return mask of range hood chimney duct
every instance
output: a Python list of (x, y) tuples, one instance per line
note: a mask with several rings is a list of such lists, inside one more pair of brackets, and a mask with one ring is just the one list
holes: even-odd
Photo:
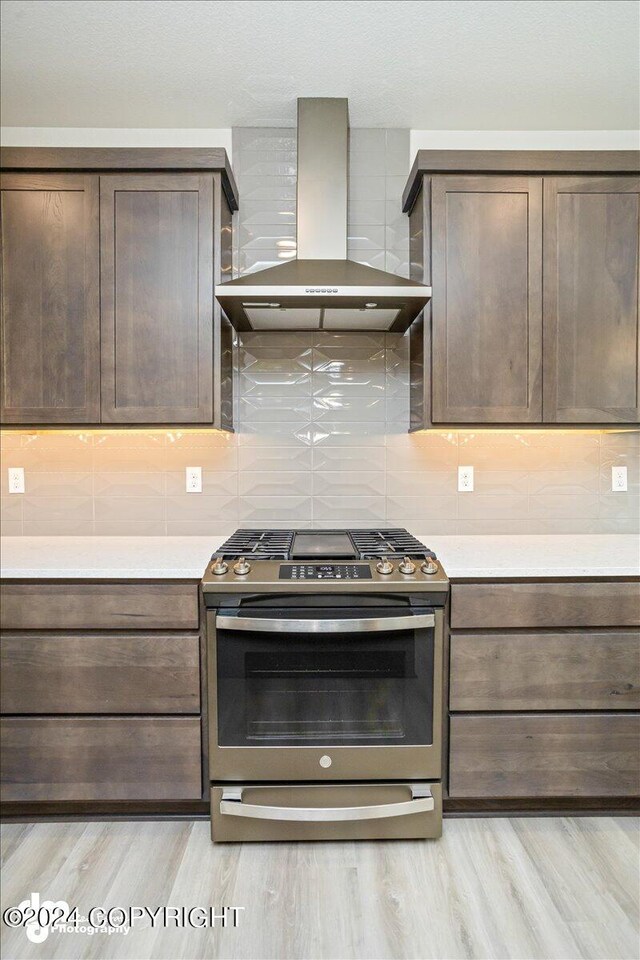
[(347, 233), (349, 145), (348, 100), (343, 98), (299, 98), (298, 103), (297, 245), (297, 257), (289, 262), (252, 273), (217, 286), (215, 294), (229, 320), (237, 330), (332, 330), (405, 332), (431, 297), (431, 287), (347, 259)]
[(347, 259), (348, 161), (349, 133), (347, 99), (329, 98), (299, 98), (298, 102), (297, 125), (297, 152), (298, 162), (297, 185), (297, 255), (299, 259), (314, 260)]

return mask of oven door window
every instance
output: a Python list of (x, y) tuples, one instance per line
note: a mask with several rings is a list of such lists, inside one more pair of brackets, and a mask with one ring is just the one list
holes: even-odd
[(432, 743), (434, 628), (411, 628), (412, 617), (407, 617), (407, 629), (366, 633), (324, 634), (269, 633), (227, 629), (217, 630), (217, 671), (218, 739), (220, 746), (330, 746), (425, 745)]

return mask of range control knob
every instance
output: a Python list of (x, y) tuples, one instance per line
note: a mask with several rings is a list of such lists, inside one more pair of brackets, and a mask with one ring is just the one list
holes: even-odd
[(222, 557), (216, 557), (211, 566), (211, 570), (214, 575), (225, 575), (228, 571), (228, 565)]
[(421, 570), (423, 574), (432, 575), (438, 572), (438, 565), (435, 558), (428, 558), (421, 564)]
[(393, 565), (387, 557), (383, 557), (377, 562), (376, 567), (377, 572), (384, 575), (388, 575), (392, 573), (394, 569)]
[(404, 557), (399, 566), (399, 570), (402, 574), (406, 575), (410, 575), (415, 574), (416, 570), (416, 564), (412, 561), (410, 557)]
[(245, 575), (249, 573), (251, 569), (251, 566), (245, 557), (239, 557), (237, 561), (233, 564), (233, 570), (234, 574), (239, 575)]

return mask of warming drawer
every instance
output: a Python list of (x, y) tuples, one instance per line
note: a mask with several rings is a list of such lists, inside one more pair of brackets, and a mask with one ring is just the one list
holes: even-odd
[(392, 839), (437, 838), (442, 834), (442, 800), (440, 784), (427, 782), (401, 783), (383, 783), (262, 785), (252, 784), (212, 786), (211, 793), (212, 839), (216, 842), (240, 841)]

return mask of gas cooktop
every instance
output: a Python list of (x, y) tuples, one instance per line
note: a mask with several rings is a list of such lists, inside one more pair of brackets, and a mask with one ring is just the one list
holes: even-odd
[(390, 529), (280, 530), (238, 530), (216, 552), (203, 577), (202, 586), (205, 595), (221, 591), (251, 591), (280, 593), (284, 590), (298, 592), (322, 591), (337, 592), (409, 592), (419, 590), (447, 590), (447, 578), (433, 552), (403, 528)]
[(435, 554), (403, 528), (385, 529), (372, 529), (300, 530), (263, 530), (239, 529), (216, 551), (215, 556), (227, 560), (234, 560), (241, 556), (254, 560), (365, 560), (407, 555), (417, 559), (435, 558)]

